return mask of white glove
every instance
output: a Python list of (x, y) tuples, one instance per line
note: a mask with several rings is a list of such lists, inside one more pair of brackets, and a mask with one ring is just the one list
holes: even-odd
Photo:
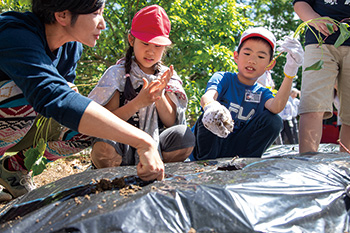
[(228, 109), (217, 101), (213, 101), (204, 107), (204, 112), (203, 116), (202, 121), (205, 127), (214, 134), (220, 137), (225, 138), (233, 131), (234, 123), (232, 119), (231, 115)]
[(287, 61), (285, 65), (284, 70), (285, 75), (292, 77), (296, 76), (299, 67), (303, 64), (304, 56), (304, 51), (302, 47), (302, 46), (298, 40), (290, 36), (288, 36), (284, 37), (284, 40), (277, 41), (277, 43), (280, 47), (277, 48), (278, 51), (283, 52), (287, 52)]

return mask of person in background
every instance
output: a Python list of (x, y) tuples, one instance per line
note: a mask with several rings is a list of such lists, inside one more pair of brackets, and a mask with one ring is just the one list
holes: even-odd
[[(334, 97), (333, 104), (335, 108), (336, 111), (339, 112), (340, 106), (340, 102), (339, 97), (337, 93), (337, 85), (335, 85), (334, 92)], [(339, 118), (339, 113), (337, 113), (337, 127), (338, 125), (340, 129), (342, 124), (340, 117)]]
[(238, 68), (238, 73), (224, 72), (218, 72), (209, 80), (205, 94), (201, 97), (201, 105), (204, 111), (197, 121), (193, 129), (196, 137), (196, 144), (191, 157), (195, 160), (213, 159), (221, 157), (231, 157), (235, 156), (246, 157), (261, 157), (264, 152), (275, 140), (282, 130), (282, 120), (278, 115), (284, 108), (288, 100), (293, 80), (303, 60), (303, 49), (299, 41), (291, 37), (286, 37), (283, 41), (279, 41), (279, 51), (283, 52), (287, 52), (287, 61), (284, 69), (285, 77), (278, 92), (275, 97), (269, 89), (257, 84), (257, 79), (267, 70), (271, 70), (275, 64), (273, 57), (276, 46), (276, 40), (273, 34), (268, 30), (262, 27), (256, 27), (244, 31), (241, 37), (237, 51), (234, 52), (234, 58)]
[[(195, 137), (186, 125), (185, 112), (188, 100), (181, 81), (171, 65), (170, 69), (160, 63), (167, 46), (172, 45), (169, 36), (171, 26), (167, 15), (164, 9), (156, 4), (144, 8), (135, 14), (130, 31), (128, 35), (129, 47), (125, 57), (109, 68), (104, 74), (97, 85), (89, 95), (89, 97), (104, 106), (122, 119), (141, 129), (153, 137), (158, 144), (160, 153), (164, 162), (177, 162), (184, 161), (193, 150)], [(134, 147), (119, 142), (103, 139), (96, 139), (92, 145), (91, 159), (95, 167), (100, 168), (138, 164), (139, 156)]]
[(294, 109), (292, 117), (293, 125), (293, 132), (295, 139), (295, 144), (298, 144), (299, 142), (299, 126), (298, 119), (299, 113), (300, 95), (300, 91), (296, 88), (292, 88), (290, 96), (292, 99), (292, 101), (291, 101), (294, 108)]
[(270, 70), (266, 70), (263, 74), (263, 75), (258, 78), (257, 83), (258, 83), (265, 87), (270, 89), (271, 90), (275, 89), (275, 84), (272, 78), (272, 76)]
[(298, 106), (299, 102), (297, 98), (296, 98), (298, 94), (299, 91), (295, 88), (294, 87), (291, 91), (288, 101), (285, 107), (281, 113), (279, 113), (283, 121), (283, 129), (281, 133), (284, 145), (285, 144), (298, 144), (298, 132), (297, 128), (298, 128), (297, 122), (298, 110)]
[[(300, 117), (299, 122), (299, 153), (312, 152), (317, 152), (322, 136), (322, 120), (331, 117), (333, 113), (334, 83), (338, 83), (338, 94), (340, 101), (339, 117), (342, 123), (340, 134), (340, 140), (345, 147), (350, 148), (350, 45), (350, 39), (347, 39), (342, 45), (337, 48), (334, 45), (340, 34), (340, 30), (331, 21), (324, 20), (310, 23), (311, 28), (314, 32), (308, 29), (305, 35), (305, 57), (303, 67), (301, 90), (301, 96), (299, 110)], [(350, 0), (293, 0), (294, 10), (302, 21), (306, 21), (322, 17), (329, 17), (339, 22), (350, 17)], [(310, 66), (321, 59), (324, 63), (322, 69), (305, 71), (305, 68)], [(322, 36), (324, 43), (320, 46), (314, 34)], [(327, 24), (332, 25), (335, 32), (331, 33), (328, 28)], [(342, 146), (339, 151), (346, 151)]]
[[(148, 180), (156, 179), (160, 180), (164, 178), (164, 166), (157, 149), (157, 144), (150, 135), (122, 120), (105, 108), (88, 98), (81, 95), (74, 90), (74, 80), (76, 76), (76, 66), (82, 54), (84, 44), (91, 47), (95, 45), (101, 33), (106, 27), (103, 15), (105, 0), (32, 0), (32, 12), (21, 13), (17, 12), (6, 12), (0, 15), (0, 136), (0, 184), (5, 187), (13, 197), (18, 197), (35, 188), (27, 169), (24, 164), (25, 152), (32, 147), (36, 131), (36, 121), (42, 116), (54, 119), (49, 129), (44, 156), (52, 161), (78, 152), (91, 145), (91, 137), (104, 138), (121, 142), (133, 146), (137, 151), (140, 157), (140, 162), (137, 167), (137, 172), (141, 179)], [(4, 156), (5, 152), (11, 152), (16, 154)]]

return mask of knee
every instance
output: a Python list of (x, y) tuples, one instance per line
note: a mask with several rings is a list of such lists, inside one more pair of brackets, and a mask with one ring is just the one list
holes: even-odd
[(171, 141), (170, 139), (172, 145), (175, 145), (175, 147), (179, 147), (180, 144), (182, 148), (194, 147), (195, 143), (195, 137), (193, 133), (190, 128), (185, 125), (178, 125), (176, 131), (175, 129), (171, 135)]
[(190, 128), (185, 125), (178, 125), (170, 131), (172, 133), (167, 133), (166, 136), (162, 135), (161, 140), (161, 147), (163, 159), (164, 162), (181, 162), (187, 159), (192, 152), (195, 145), (195, 137), (193, 133)]
[(167, 152), (162, 152), (163, 162), (167, 163), (174, 162), (182, 162), (184, 161), (189, 157), (192, 152), (194, 147), (187, 147), (189, 148), (185, 148), (173, 151)]
[(283, 130), (283, 121), (281, 117), (277, 114), (274, 114), (269, 111), (265, 111), (263, 115), (262, 114), (265, 127), (271, 132), (278, 134)]
[(92, 150), (90, 156), (91, 159), (93, 163), (97, 168), (101, 168), (110, 167), (120, 166), (121, 162), (122, 162), (122, 158), (116, 151), (112, 146), (105, 142), (98, 141), (92, 146)]

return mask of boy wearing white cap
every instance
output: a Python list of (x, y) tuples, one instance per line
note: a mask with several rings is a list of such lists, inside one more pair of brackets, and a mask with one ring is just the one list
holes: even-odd
[(242, 35), (237, 51), (234, 52), (234, 59), (238, 67), (238, 73), (224, 72), (216, 72), (209, 81), (207, 85), (206, 93), (201, 97), (201, 102), (204, 112), (197, 121), (194, 128), (194, 133), (196, 137), (196, 144), (191, 158), (196, 160), (213, 159), (220, 157), (232, 157), (237, 155), (241, 157), (260, 157), (265, 151), (276, 139), (283, 127), (281, 118), (276, 114), (283, 110), (288, 100), (293, 80), (297, 73), (299, 67), (303, 61), (303, 49), (299, 41), (290, 37), (286, 37), (283, 41), (278, 41), (279, 49), (280, 52), (287, 52), (287, 61), (284, 69), (285, 77), (275, 98), (271, 91), (256, 82), (259, 77), (267, 70), (271, 70), (274, 66), (273, 56), (276, 45), (276, 40), (273, 34), (265, 28), (259, 27), (246, 30)]

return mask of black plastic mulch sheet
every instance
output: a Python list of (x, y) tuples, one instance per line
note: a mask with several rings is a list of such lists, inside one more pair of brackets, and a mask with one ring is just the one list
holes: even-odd
[[(268, 158), (236, 158), (232, 158), (195, 162), (166, 164), (167, 177), (164, 181), (143, 182), (137, 177), (135, 167), (122, 167), (87, 171), (67, 177), (39, 188), (10, 203), (0, 211), (0, 232), (7, 232), (119, 232), (333, 232), (349, 232), (350, 154), (336, 152), (301, 155), (284, 155), (280, 157), (271, 157), (271, 150)], [(117, 182), (103, 191), (95, 191), (102, 178)]]

